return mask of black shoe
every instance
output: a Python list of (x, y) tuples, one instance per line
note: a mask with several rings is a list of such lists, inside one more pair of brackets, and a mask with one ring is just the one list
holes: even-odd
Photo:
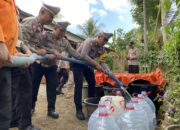
[(19, 126), (18, 122), (11, 122), (10, 127), (10, 128), (14, 128)]
[(83, 112), (82, 111), (82, 110), (76, 112), (76, 117), (80, 120), (85, 120), (85, 117)]
[(55, 119), (59, 118), (59, 114), (57, 112), (53, 111), (48, 111), (48, 114), (47, 115)]
[(65, 94), (61, 91), (56, 91), (56, 95), (62, 95), (60, 94), (64, 95)]
[(41, 130), (33, 125), (29, 125), (31, 126), (26, 126), (28, 127), (21, 129), (21, 128), (18, 130)]

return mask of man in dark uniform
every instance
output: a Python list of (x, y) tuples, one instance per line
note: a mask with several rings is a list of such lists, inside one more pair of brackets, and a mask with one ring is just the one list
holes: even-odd
[[(87, 81), (88, 85), (88, 97), (94, 97), (95, 81), (94, 75), (94, 71), (89, 67), (77, 64), (73, 64), (73, 72), (75, 85), (75, 89), (74, 100), (76, 108), (76, 117), (80, 120), (85, 120), (85, 117), (82, 111), (82, 95), (83, 79), (83, 75)], [(86, 39), (80, 46), (77, 50), (81, 55), (85, 61), (96, 68), (101, 71), (105, 70), (109, 71), (109, 69), (105, 63), (103, 62), (97, 63), (94, 59), (99, 57), (106, 52), (104, 47), (105, 43), (107, 43), (109, 39), (112, 35), (113, 34), (109, 33), (101, 32), (96, 39)]]
[[(55, 15), (56, 15), (59, 13), (60, 9), (59, 7), (56, 7), (45, 4), (43, 4), (43, 5), (41, 8), (37, 17), (30, 17), (23, 20), (22, 25), (23, 40), (26, 46), (27, 44), (28, 48), (30, 48), (31, 51), (39, 54), (42, 55), (47, 53), (46, 50), (43, 49), (38, 47), (38, 46), (41, 41), (43, 37), (43, 27), (46, 23), (47, 24), (51, 23)], [(55, 105), (54, 97), (50, 94), (48, 100), (48, 106), (49, 104), (48, 111), (48, 116), (50, 116), (54, 118), (58, 116), (58, 112), (57, 114), (54, 109)], [(36, 86), (34, 80), (37, 75), (39, 75), (38, 71), (36, 71), (34, 64), (30, 67), (32, 67), (33, 89), (33, 93)], [(32, 104), (32, 107), (34, 107), (34, 104)], [(31, 99), (32, 101), (32, 96)], [(49, 89), (51, 89), (50, 87)], [(25, 47), (24, 48), (25, 50)]]
[[(51, 111), (55, 111), (56, 92), (56, 88), (58, 84), (56, 71), (57, 67), (56, 59), (52, 59), (44, 62), (39, 63), (35, 63), (33, 64), (34, 72), (36, 72), (36, 74), (34, 76), (33, 100), (34, 108), (35, 106), (35, 102), (37, 101), (37, 97), (40, 84), (43, 74), (44, 76), (45, 74), (46, 82), (47, 97), (48, 103), (48, 116), (50, 113), (53, 118), (57, 118), (59, 117), (58, 113), (55, 113), (51, 114)], [(52, 53), (58, 57), (62, 51), (66, 51), (71, 55), (77, 58), (80, 58), (80, 54), (75, 51), (64, 37), (66, 30), (66, 29), (69, 24), (68, 22), (58, 22), (55, 27), (54, 31), (52, 32), (44, 32), (43, 34), (43, 38), (39, 46), (44, 47), (47, 49), (48, 53)]]
[[(12, 118), (10, 127), (19, 127), (19, 130), (41, 130), (32, 125), (31, 118), (31, 111), (32, 101), (31, 103), (32, 95), (32, 78), (31, 78), (29, 65), (28, 64), (20, 67), (13, 67), (12, 70)], [(26, 47), (26, 51), (25, 49), (21, 47), (25, 47), (25, 46), (22, 41), (22, 33), (20, 25), (19, 27), (19, 39), (17, 45), (17, 50), (19, 51), (17, 54), (17, 55), (22, 56), (27, 56), (31, 55), (31, 51)], [(26, 86), (23, 85), (27, 84), (26, 85)]]

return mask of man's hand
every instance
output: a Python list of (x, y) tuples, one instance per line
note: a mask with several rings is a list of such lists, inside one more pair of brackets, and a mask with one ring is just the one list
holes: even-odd
[(47, 54), (47, 51), (44, 49), (36, 49), (36, 53), (40, 55), (44, 55)]
[(61, 55), (62, 54), (57, 51), (57, 50), (53, 50), (53, 52), (57, 59), (63, 59), (63, 56)]
[(24, 53), (28, 55), (29, 57), (32, 53), (28, 48), (27, 51), (26, 49)]
[(12, 63), (11, 58), (11, 57), (8, 50), (6, 46), (7, 45), (1, 42), (0, 43), (0, 66), (1, 68), (3, 64), (7, 62), (10, 63)]

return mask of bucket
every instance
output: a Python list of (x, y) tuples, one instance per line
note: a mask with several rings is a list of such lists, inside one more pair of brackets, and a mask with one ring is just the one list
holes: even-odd
[(87, 98), (88, 96), (88, 85), (86, 84), (84, 84), (82, 90), (82, 98), (83, 100)]
[(115, 87), (107, 83), (108, 84), (103, 84), (104, 95), (116, 95), (112, 92), (114, 91), (118, 91), (122, 90), (118, 87)]
[(154, 100), (156, 98), (158, 90), (158, 85), (154, 84), (152, 84), (148, 81), (143, 79), (137, 79), (133, 81), (128, 85), (128, 89), (127, 90), (131, 95), (135, 93), (138, 94), (140, 94), (142, 90), (143, 91), (150, 92), (150, 94), (148, 95), (151, 100)]
[[(103, 86), (101, 85), (96, 85), (95, 88), (94, 96), (96, 97), (100, 97), (104, 96)], [(84, 84), (82, 90), (82, 98), (83, 100), (87, 98), (88, 96), (88, 85), (86, 84)]]
[(100, 99), (100, 97), (92, 97), (84, 99), (84, 103), (86, 108), (87, 113), (87, 117), (89, 118), (93, 112), (97, 109)]

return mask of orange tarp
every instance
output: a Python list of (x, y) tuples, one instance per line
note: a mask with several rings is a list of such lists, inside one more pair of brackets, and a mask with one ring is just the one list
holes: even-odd
[[(154, 72), (148, 73), (144, 74), (146, 73), (134, 74), (128, 74), (130, 73), (126, 74), (114, 73), (114, 76), (118, 79), (119, 79), (120, 83), (121, 81), (123, 85), (127, 86), (133, 81), (139, 79), (143, 79), (148, 81), (152, 84), (156, 84), (159, 85), (160, 88), (164, 86), (166, 82), (165, 78), (163, 77), (162, 72), (160, 69), (156, 69)], [(100, 84), (104, 82), (110, 83), (112, 86), (116, 86), (116, 83), (108, 77), (108, 76), (101, 72), (97, 71), (96, 70), (95, 75), (96, 84)]]

